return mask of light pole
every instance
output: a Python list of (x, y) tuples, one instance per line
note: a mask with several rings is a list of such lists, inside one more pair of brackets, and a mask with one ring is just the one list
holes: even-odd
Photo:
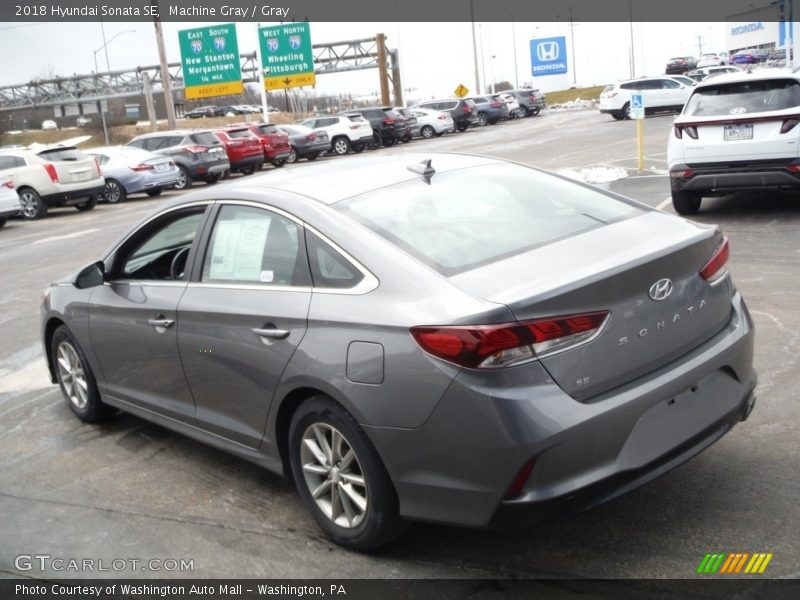
[[(133, 29), (129, 30), (126, 30), (119, 32), (113, 36), (106, 42), (94, 51), (94, 60), (95, 74), (98, 74), (97, 54), (102, 50), (106, 49), (111, 42), (118, 37), (124, 34), (129, 33), (135, 33), (137, 29)], [(110, 66), (107, 49), (106, 51), (107, 68), (110, 72)]]
[(515, 24), (514, 13), (511, 11), (506, 11), (503, 9), (497, 8), (495, 9), (506, 14), (510, 15), (511, 20), (512, 38), (512, 44), (514, 60), (514, 73), (515, 89), (519, 89), (518, 73), (517, 50), (516, 37)]

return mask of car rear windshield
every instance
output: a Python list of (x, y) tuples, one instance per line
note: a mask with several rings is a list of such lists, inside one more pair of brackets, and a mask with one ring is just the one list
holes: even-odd
[(694, 116), (737, 115), (789, 109), (800, 106), (800, 83), (793, 79), (771, 79), (719, 84), (700, 88), (695, 91), (687, 104), (684, 114)]
[(282, 133), (276, 126), (267, 124), (258, 126), (258, 129), (264, 134), (268, 134), (273, 135)]
[(468, 106), (473, 108), (475, 107), (475, 103), (473, 100), (469, 99), (466, 99), (462, 101)]
[(88, 157), (76, 148), (55, 148), (44, 150), (38, 153), (39, 156), (44, 159), (52, 162), (65, 161), (76, 161), (85, 159)]
[(220, 143), (219, 139), (211, 132), (203, 132), (190, 135), (190, 139), (195, 143), (204, 145), (208, 146)]
[(252, 137), (252, 133), (248, 129), (244, 128), (243, 129), (229, 130), (225, 132), (231, 138), (239, 139), (242, 138), (247, 138)]
[(421, 178), (353, 197), (337, 203), (336, 207), (417, 259), (448, 277), (641, 213), (639, 208), (568, 180), (522, 166), (506, 164), (485, 166), (434, 174), (427, 185)]

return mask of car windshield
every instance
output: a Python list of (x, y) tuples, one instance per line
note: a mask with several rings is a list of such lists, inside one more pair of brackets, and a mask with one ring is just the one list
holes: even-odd
[(335, 206), (419, 260), (448, 276), (505, 258), (639, 213), (639, 208), (590, 188), (532, 169), (516, 165), (488, 165), (480, 167), (435, 174), (427, 185), (422, 178), (364, 194), (339, 202)]
[(684, 114), (694, 116), (709, 116), (754, 113), (789, 109), (800, 106), (800, 83), (793, 79), (772, 79), (720, 84), (701, 88), (696, 90), (687, 104)]

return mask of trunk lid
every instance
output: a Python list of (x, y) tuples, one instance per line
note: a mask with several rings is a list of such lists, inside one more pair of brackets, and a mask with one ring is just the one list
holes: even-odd
[[(718, 229), (691, 223), (653, 211), (596, 229), (450, 277), (451, 282), (464, 290), (491, 301), (507, 305), (518, 321), (609, 310), (610, 315), (603, 329), (589, 342), (538, 359), (558, 385), (576, 400), (584, 400), (630, 381), (664, 365), (704, 342), (720, 330), (729, 321), (733, 288), (728, 276), (712, 287), (698, 274), (723, 239)], [(653, 284), (666, 278), (672, 282), (672, 293), (661, 301), (652, 300), (648, 292)]]

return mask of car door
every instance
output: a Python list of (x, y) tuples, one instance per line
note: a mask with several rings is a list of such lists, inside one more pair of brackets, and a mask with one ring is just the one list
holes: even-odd
[(660, 79), (661, 89), (662, 106), (669, 107), (682, 107), (685, 103), (691, 91), (687, 86), (677, 81), (670, 79)]
[(184, 367), (197, 408), (196, 417), (199, 427), (254, 449), (260, 445), (273, 395), (285, 367), (305, 334), (311, 295), (310, 278), (302, 224), (283, 212), (253, 204), (230, 202), (219, 204), (204, 252), (178, 308), (178, 341)]
[(193, 260), (208, 203), (197, 204), (169, 210), (139, 228), (114, 252), (107, 265), (108, 281), (93, 292), (89, 307), (90, 336), (102, 373), (103, 393), (125, 402), (183, 421), (192, 422), (194, 415), (194, 404), (180, 359), (177, 338), (177, 309), (179, 300), (186, 290), (186, 267)]

